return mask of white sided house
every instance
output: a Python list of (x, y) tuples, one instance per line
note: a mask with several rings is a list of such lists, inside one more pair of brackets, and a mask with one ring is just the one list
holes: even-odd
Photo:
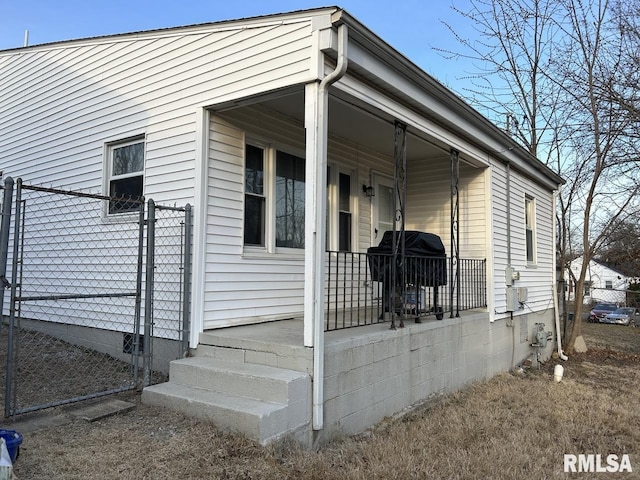
[[(585, 280), (583, 303), (588, 304), (601, 302), (608, 303), (614, 303), (621, 306), (626, 305), (627, 295), (627, 290), (630, 284), (634, 279), (625, 275), (621, 272), (593, 258), (588, 264)], [(566, 281), (568, 286), (568, 300), (572, 301), (575, 297), (575, 283), (572, 279), (579, 276), (582, 268), (583, 260), (583, 256), (579, 256), (570, 262), (570, 269), (574, 276), (571, 276), (567, 273)]]
[[(361, 431), (408, 406), (506, 371), (528, 358), (548, 359), (554, 346), (554, 194), (562, 180), (463, 101), (339, 7), (329, 7), (261, 17), (39, 45), (0, 52), (0, 166), (5, 176), (20, 177), (28, 183), (110, 194), (143, 195), (160, 203), (192, 204), (194, 225), (191, 284), (189, 357), (171, 362), (169, 382), (144, 389), (143, 401), (178, 409), (244, 433), (264, 444), (289, 433), (307, 444)], [(138, 220), (117, 207), (101, 214), (104, 222)], [(123, 156), (137, 160), (123, 165), (113, 160)]]

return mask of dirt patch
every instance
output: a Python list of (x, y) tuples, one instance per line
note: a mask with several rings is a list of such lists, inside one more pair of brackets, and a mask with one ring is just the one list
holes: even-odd
[[(519, 375), (503, 374), (398, 419), (388, 421), (357, 437), (340, 439), (317, 452), (304, 451), (288, 439), (264, 448), (239, 436), (218, 431), (214, 425), (197, 421), (165, 409), (141, 405), (137, 396), (127, 396), (138, 405), (134, 411), (92, 423), (77, 420), (62, 426), (33, 433), (26, 437), (15, 470), (19, 479), (146, 479), (169, 478), (209, 479), (373, 479), (437, 478), (458, 479), (568, 478), (563, 471), (563, 454), (629, 454), (633, 472), (613, 476), (617, 478), (638, 478), (640, 460), (640, 358), (635, 352), (640, 344), (629, 345), (628, 351), (614, 350), (627, 342), (614, 341), (622, 331), (634, 335), (633, 329), (615, 326), (603, 326), (585, 334), (589, 347), (594, 343), (590, 336), (610, 349), (592, 349), (586, 354), (572, 356), (566, 363), (564, 380), (558, 384), (552, 381), (553, 362)], [(640, 342), (640, 336), (630, 336), (630, 342)], [(597, 478), (584, 473), (578, 478)]]
[[(73, 400), (108, 393), (136, 388), (133, 361), (125, 362), (107, 354), (69, 342), (57, 337), (34, 330), (16, 328), (14, 332), (14, 359), (11, 402), (13, 412), (44, 406), (60, 404)], [(7, 359), (8, 329), (6, 325), (2, 325), (0, 332), (0, 358)], [(0, 405), (4, 405), (6, 368), (0, 370)], [(152, 383), (166, 382), (166, 376), (153, 371)], [(60, 326), (61, 334), (64, 334), (64, 326)]]

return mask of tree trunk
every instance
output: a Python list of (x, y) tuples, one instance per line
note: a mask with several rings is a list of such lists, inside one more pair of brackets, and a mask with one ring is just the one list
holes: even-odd
[(581, 329), (582, 325), (582, 319), (584, 307), (584, 286), (589, 262), (592, 260), (592, 255), (588, 255), (584, 253), (580, 274), (577, 278), (574, 297), (574, 317), (571, 332), (571, 334), (566, 346), (566, 351), (569, 355), (574, 352), (575, 342), (578, 337), (582, 335)]

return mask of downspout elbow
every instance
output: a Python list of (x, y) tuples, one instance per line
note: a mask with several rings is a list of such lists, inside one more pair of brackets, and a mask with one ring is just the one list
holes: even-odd
[(348, 42), (348, 29), (347, 25), (343, 24), (338, 27), (338, 54), (336, 68), (321, 80), (320, 87), (321, 93), (325, 93), (331, 85), (343, 77), (347, 70), (348, 64), (347, 48)]

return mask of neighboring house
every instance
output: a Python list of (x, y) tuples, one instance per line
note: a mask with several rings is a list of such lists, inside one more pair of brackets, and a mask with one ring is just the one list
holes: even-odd
[[(632, 277), (628, 277), (621, 272), (593, 258), (588, 265), (585, 280), (583, 304), (589, 304), (601, 302), (613, 303), (624, 305), (626, 301), (626, 291), (630, 282), (634, 280)], [(571, 301), (575, 298), (575, 283), (574, 278), (578, 277), (582, 268), (583, 260), (583, 255), (570, 262), (570, 269), (574, 276), (566, 274), (567, 278), (568, 300)]]
[[(0, 163), (5, 175), (20, 177), (32, 184), (144, 196), (162, 202), (193, 205), (194, 219), (190, 357), (172, 363), (170, 382), (145, 389), (142, 401), (174, 407), (240, 431), (264, 443), (290, 432), (305, 443), (321, 442), (339, 434), (354, 434), (429, 396), (450, 392), (505, 371), (536, 353), (548, 359), (554, 343), (536, 344), (537, 331), (554, 331), (554, 194), (563, 180), (459, 98), (342, 9), (331, 7), (247, 19), (38, 45), (0, 52)], [(409, 315), (395, 317), (393, 330), (381, 298), (390, 292), (381, 278), (371, 278), (371, 258), (365, 252), (394, 227), (436, 233), (444, 242), (448, 278), (445, 285), (413, 280), (397, 283), (406, 304), (419, 297)], [(136, 221), (124, 205), (115, 203), (103, 220)], [(423, 314), (414, 323), (416, 304)], [(432, 314), (445, 311), (442, 321)]]

